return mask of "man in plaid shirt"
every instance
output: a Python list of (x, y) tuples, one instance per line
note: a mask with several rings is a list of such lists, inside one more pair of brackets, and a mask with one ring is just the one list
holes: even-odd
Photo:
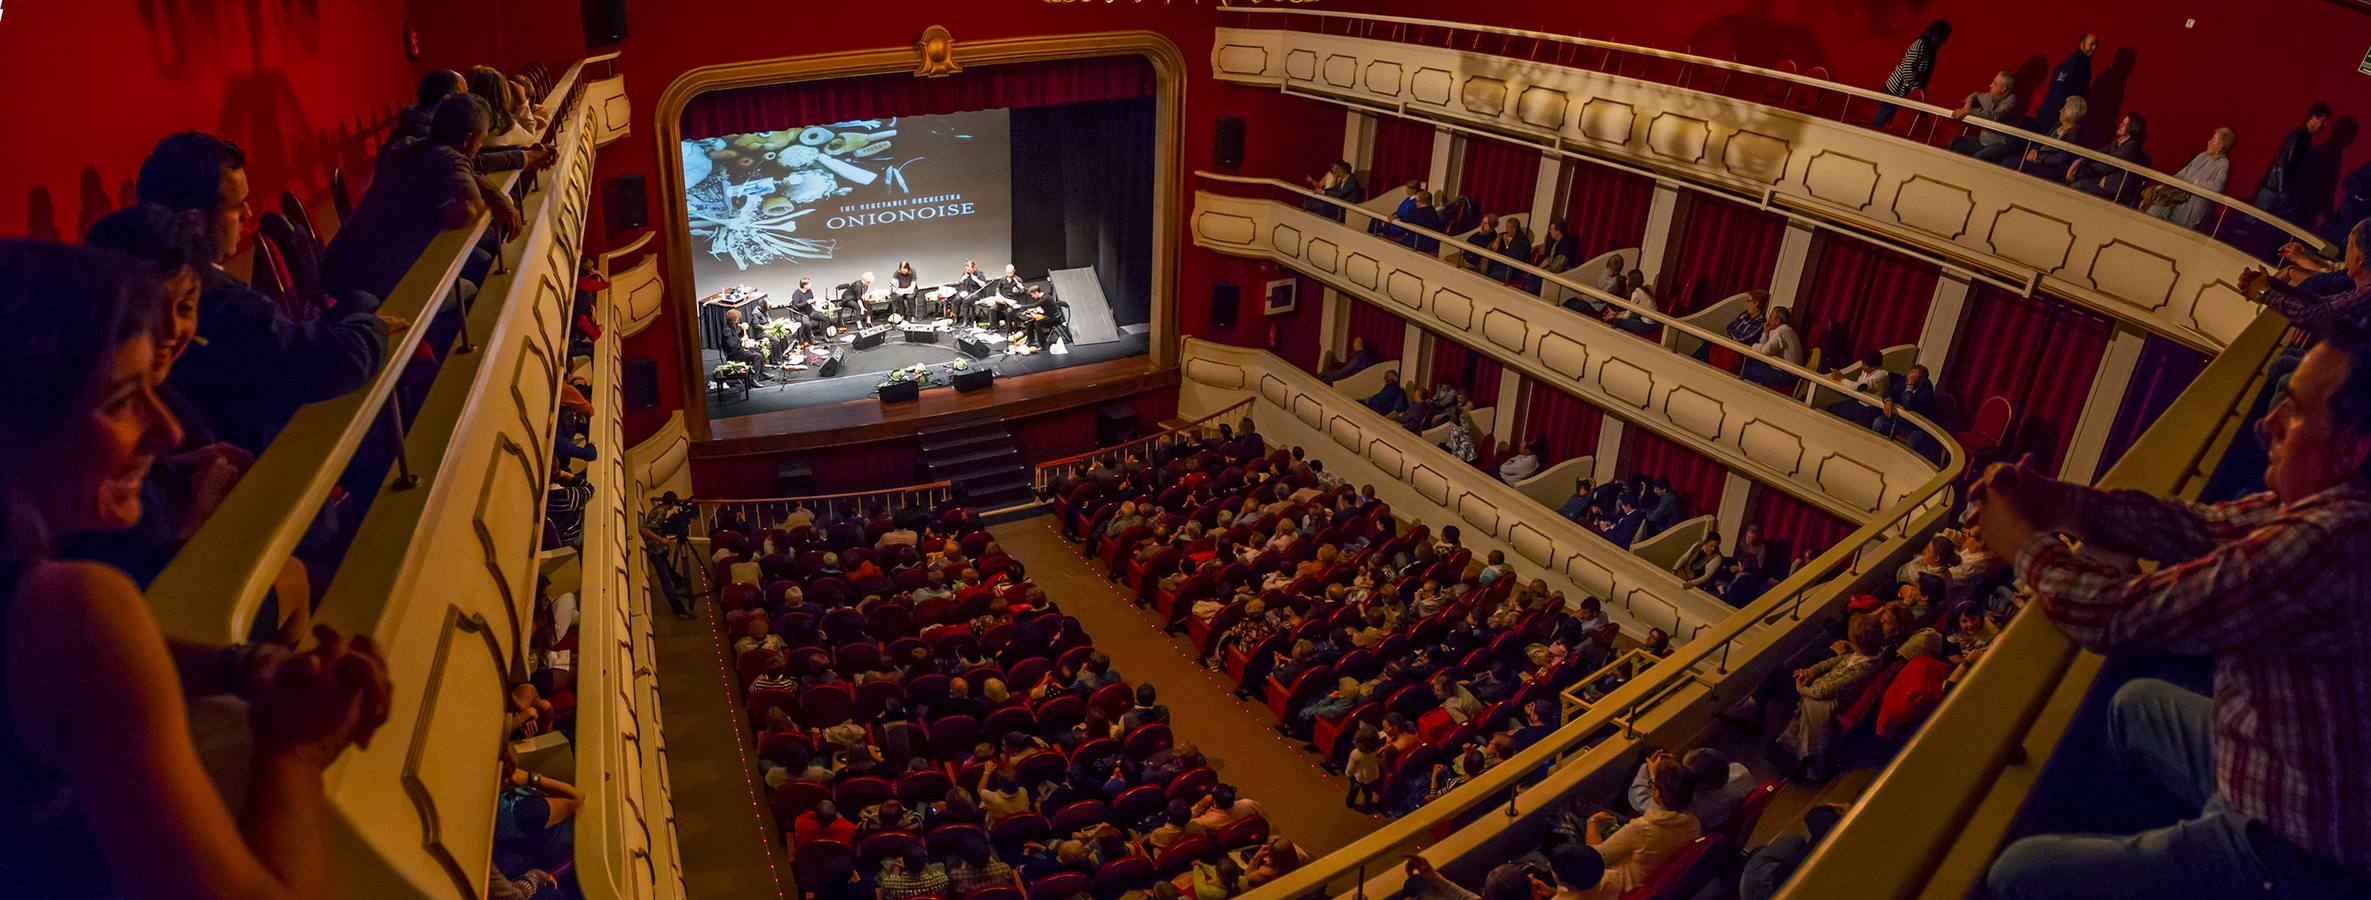
[[(2361, 321), (2328, 321), (2290, 380), (2289, 393), (2259, 423), (2268, 452), (2267, 492), (2221, 504), (2194, 504), (2055, 481), (2028, 467), (1995, 465), (1978, 489), (1981, 535), (1997, 555), (2012, 559), (2043, 613), (2084, 648), (2105, 654), (2176, 653), (2214, 658), (2212, 698), (2162, 680), (2138, 679), (2118, 689), (2110, 705), (2108, 741), (2128, 771), (2167, 790), (2196, 812), (2189, 820), (2135, 835), (2041, 835), (2017, 841), (1997, 859), (1987, 879), (1992, 896), (2003, 898), (2371, 897), (2371, 470), (2371, 330)], [(2065, 542), (2060, 535), (2163, 564), (2146, 575)]]

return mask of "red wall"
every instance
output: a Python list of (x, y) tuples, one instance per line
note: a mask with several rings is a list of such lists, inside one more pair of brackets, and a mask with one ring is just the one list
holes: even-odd
[(227, 137), (244, 147), (257, 209), (276, 208), (281, 189), (294, 188), (315, 211), (326, 211), (328, 173), (342, 164), (358, 192), (388, 116), (412, 96), (413, 72), (402, 56), (403, 0), (353, 0), (349, 2), (209, 3), (168, 0), (132, 3), (9, 2), (0, 34), (0, 119), (14, 128), (0, 172), (0, 235), (76, 239), (94, 219), (129, 199), (139, 165), (158, 139), (176, 130), (199, 129)]
[[(2153, 0), (2098, 0), (2072, 5), (2054, 0), (1842, 0), (1696, 0), (1688, 3), (1584, 2), (1527, 5), (1519, 15), (1452, 10), (1430, 0), (1378, 0), (1359, 11), (1427, 18), (1462, 19), (1676, 50), (1764, 65), (1792, 59), (1804, 70), (1824, 64), (1838, 81), (1876, 89), (1898, 61), (1910, 39), (1933, 17), (1951, 20), (1955, 32), (1941, 52), (1929, 93), (1951, 98), (1979, 88), (1999, 69), (2019, 72), (2019, 95), (2029, 111), (2051, 66), (2069, 52), (2080, 32), (2096, 29), (2103, 45), (2094, 60), (2093, 106), (2086, 123), (2095, 142), (2113, 131), (2113, 118), (2102, 115), (2103, 93), (2121, 93), (2122, 101), (2108, 108), (2144, 112), (2151, 124), (2149, 147), (2158, 167), (2170, 173), (2200, 150), (2213, 127), (2230, 126), (2240, 134), (2229, 193), (2247, 199), (2283, 134), (2301, 124), (2305, 108), (2318, 99), (2331, 103), (2340, 118), (2321, 138), (2352, 132), (2365, 113), (2363, 76), (2355, 72), (2371, 30), (2371, 15), (2331, 0), (2266, 0), (2254, 3), (2191, 3), (2166, 6)], [(2131, 58), (2121, 90), (2104, 91), (2098, 80), (2125, 51)], [(2371, 158), (2371, 142), (2355, 140), (2343, 155), (2349, 167)]]

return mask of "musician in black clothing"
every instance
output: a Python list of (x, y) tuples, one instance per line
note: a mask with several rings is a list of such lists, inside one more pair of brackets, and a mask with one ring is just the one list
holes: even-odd
[(973, 319), (972, 314), (973, 305), (989, 284), (987, 277), (980, 271), (975, 260), (966, 260), (964, 271), (960, 279), (952, 285), (955, 294), (949, 299), (953, 314), (961, 324), (970, 324)]
[(910, 261), (901, 261), (893, 273), (891, 290), (893, 311), (909, 319), (914, 318), (918, 315), (916, 304), (919, 292), (918, 279)]
[(1066, 319), (1067, 304), (1052, 295), (1044, 285), (1033, 285), (1028, 288), (1028, 300), (1015, 308), (1016, 318), (1027, 327), (1030, 342), (1040, 347), (1050, 347), (1054, 336), (1059, 334)]
[(858, 312), (860, 317), (865, 315), (867, 311), (864, 304), (866, 295), (870, 292), (875, 279), (873, 273), (865, 272), (857, 281), (839, 286), (835, 302)]
[(1013, 321), (1012, 311), (1020, 300), (1027, 295), (1027, 291), (1014, 266), (1008, 265), (1002, 278), (997, 280), (975, 305), (975, 310), (984, 322), (1000, 330), (1008, 330)]
[(809, 277), (800, 277), (798, 288), (792, 292), (786, 308), (803, 322), (810, 339), (820, 336), (824, 328), (833, 323), (831, 319), (815, 307), (816, 294)]

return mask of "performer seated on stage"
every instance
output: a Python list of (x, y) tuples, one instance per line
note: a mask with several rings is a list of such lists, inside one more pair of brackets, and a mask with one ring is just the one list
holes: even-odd
[(892, 308), (894, 312), (908, 319), (914, 318), (918, 315), (916, 303), (918, 296), (918, 280), (911, 262), (901, 260), (893, 274), (890, 291)]
[(1043, 284), (1028, 287), (1028, 300), (1015, 308), (1018, 318), (1026, 326), (1029, 342), (1043, 348), (1050, 347), (1066, 321), (1067, 304), (1053, 296)]
[(786, 308), (803, 321), (807, 339), (812, 339), (823, 334), (826, 327), (834, 324), (833, 317), (816, 307), (816, 295), (809, 277), (801, 276), (797, 289), (791, 293), (791, 299)]
[(752, 334), (749, 324), (744, 319), (740, 309), (727, 309), (725, 313), (726, 335), (724, 353), (727, 360), (747, 363), (757, 370), (756, 381), (766, 381), (766, 358), (763, 346)]
[(1008, 329), (1013, 323), (1012, 310), (1027, 293), (1015, 267), (1008, 264), (1004, 270), (1004, 276), (996, 281), (974, 306), (977, 315), (976, 324), (1001, 330)]
[(865, 302), (872, 289), (874, 282), (874, 274), (866, 271), (857, 281), (842, 285), (838, 290), (834, 301), (854, 311), (869, 324), (868, 310)]
[(960, 324), (970, 325), (973, 320), (972, 312), (974, 303), (989, 284), (989, 280), (978, 268), (976, 261), (967, 259), (962, 277), (952, 285), (955, 294), (950, 305)]

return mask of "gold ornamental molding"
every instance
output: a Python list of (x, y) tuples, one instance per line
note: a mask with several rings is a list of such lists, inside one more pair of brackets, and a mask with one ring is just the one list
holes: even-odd
[(942, 26), (933, 24), (925, 29), (915, 47), (920, 60), (914, 73), (916, 77), (933, 78), (945, 77), (963, 71), (962, 66), (954, 60), (954, 40), (949, 30)]

